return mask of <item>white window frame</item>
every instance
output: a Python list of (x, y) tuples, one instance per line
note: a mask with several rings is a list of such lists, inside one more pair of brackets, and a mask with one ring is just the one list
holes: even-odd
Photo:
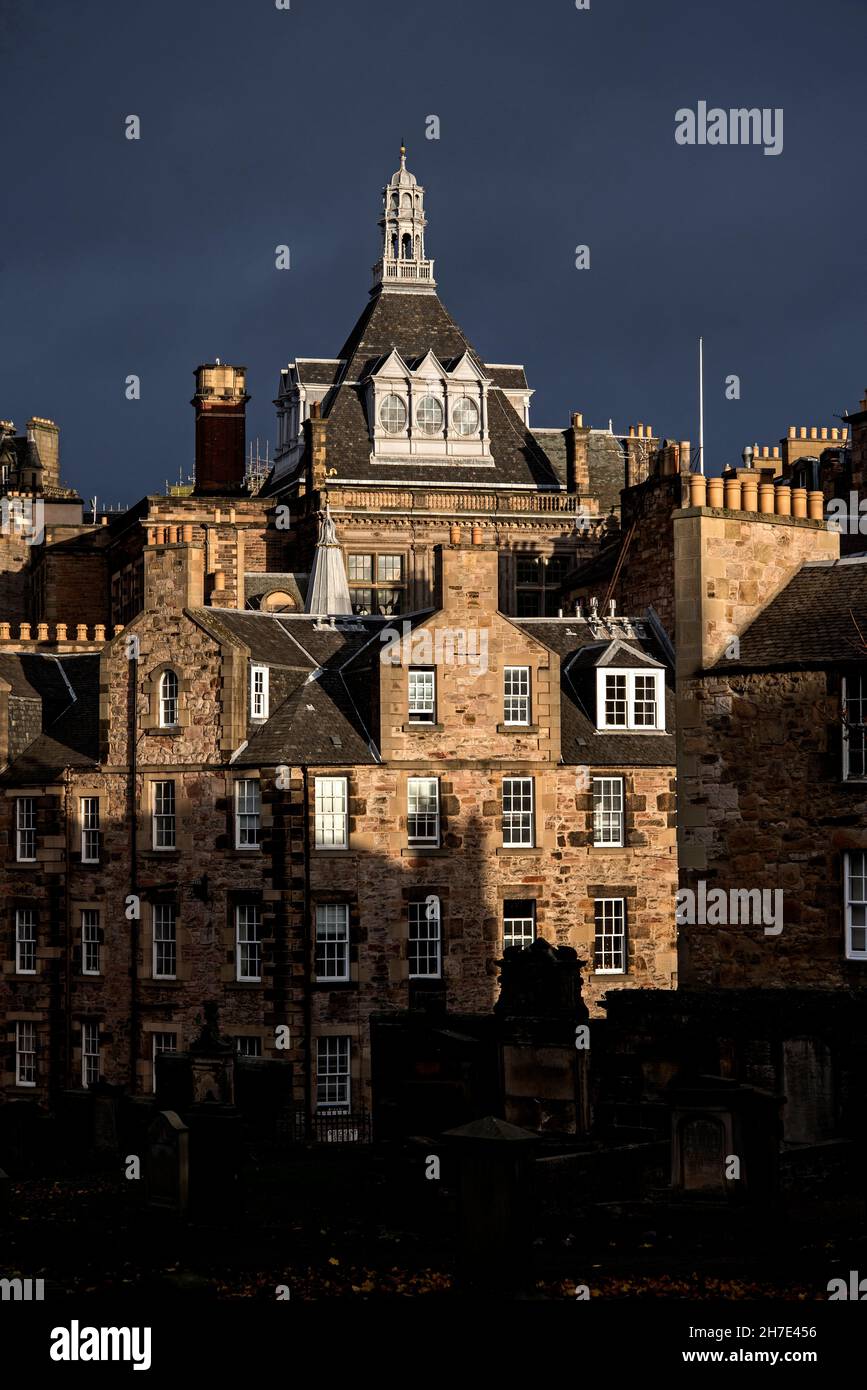
[(261, 1035), (236, 1035), (235, 1041), (237, 1055), (241, 1057), (256, 1057), (261, 1058), (263, 1055), (263, 1041)]
[(440, 810), (439, 777), (408, 777), (407, 782), (407, 840), (409, 845), (438, 847), (440, 842)]
[[(867, 721), (864, 716), (867, 712), (867, 678), (859, 674), (843, 676), (841, 684), (841, 711), (843, 780), (858, 781), (867, 779)], [(861, 744), (860, 760), (865, 770), (853, 775), (851, 771), (853, 736), (853, 726), (860, 731), (857, 735)], [(852, 710), (848, 709), (850, 698), (850, 685), (854, 686), (857, 681), (857, 694), (853, 692), (851, 696)], [(858, 718), (852, 719), (852, 713), (856, 713)]]
[[(152, 814), (152, 848), (157, 851), (174, 851), (177, 846), (177, 801), (175, 779), (156, 779), (151, 784)], [(166, 794), (159, 789), (171, 786), (172, 790), (169, 799), (172, 811), (158, 810), (158, 806), (166, 804), (161, 800)], [(158, 841), (165, 838), (170, 829), (171, 843), (158, 843)]]
[[(625, 975), (627, 971), (628, 958), (627, 951), (627, 923), (626, 902), (624, 898), (605, 898), (594, 898), (594, 974)], [(621, 965), (606, 965), (604, 960), (616, 958), (617, 948), (605, 943), (620, 940), (619, 952)], [(618, 932), (604, 929), (611, 923), (621, 928)], [(601, 953), (598, 944), (600, 935), (600, 923), (603, 927)], [(600, 954), (603, 964), (596, 964)]]
[(436, 667), (409, 667), (408, 672), (408, 723), (429, 726), (436, 722)]
[(408, 907), (408, 974), (410, 979), (442, 979), (442, 911), (440, 898), (435, 895), (429, 895), (424, 898), (410, 900)]
[[(162, 672), (159, 679), (158, 692), (158, 712), (160, 728), (175, 728), (178, 724), (180, 683), (177, 673), (170, 668)], [(174, 693), (170, 695), (166, 694), (166, 688), (170, 677), (173, 682)]]
[[(99, 1022), (86, 1020), (81, 1024), (81, 1051), (82, 1085), (85, 1089), (90, 1085), (98, 1082), (101, 1075), (101, 1060)], [(94, 1070), (95, 1059), (95, 1075), (91, 1074)]]
[[(15, 1041), (16, 1061), (15, 1071), (17, 1087), (35, 1087), (37, 1083), (37, 1053), (38, 1041), (36, 1022), (26, 1020), (16, 1022), (16, 1037)], [(33, 1059), (29, 1063), (25, 1063), (25, 1058)]]
[(348, 848), (348, 776), (331, 777), (323, 776), (314, 778), (314, 827), (315, 849), (344, 850)]
[[(317, 983), (349, 982), (350, 978), (350, 940), (349, 907), (347, 903), (329, 902), (316, 904), (315, 923), (314, 967)], [(324, 973), (320, 971), (320, 958), (324, 968)]]
[[(867, 960), (867, 851), (859, 850), (853, 850), (843, 853), (843, 886), (845, 941), (845, 959), (860, 961)], [(852, 944), (854, 931), (865, 931), (865, 949), (855, 949)], [(852, 895), (852, 877), (859, 879), (862, 885), (861, 891), (862, 897), (856, 898)], [(860, 860), (860, 873), (853, 875), (852, 871), (856, 864)], [(852, 921), (855, 914), (862, 919), (857, 924)]]
[(100, 804), (98, 796), (86, 796), (80, 798), (79, 804), (80, 822), (80, 839), (81, 862), (91, 864), (99, 862), (100, 854)]
[[(537, 938), (537, 917), (535, 900), (508, 899), (503, 902), (503, 949), (516, 945), (526, 947), (532, 944)], [(519, 915), (515, 914), (514, 910), (507, 916), (506, 907), (509, 902), (524, 902), (530, 904), (531, 912)], [(516, 924), (520, 924), (520, 931), (516, 931)], [(507, 923), (513, 924), (507, 931)]]
[[(81, 969), (83, 975), (92, 976), (99, 976), (101, 972), (101, 944), (100, 940), (101, 920), (100, 910), (92, 908), (81, 909), (80, 919), (81, 923)], [(87, 962), (95, 958), (89, 952), (95, 952), (96, 969)]]
[[(502, 843), (504, 848), (535, 848), (535, 790), (533, 777), (516, 777), (503, 777), (502, 792)], [(516, 796), (520, 802), (520, 809), (507, 809), (507, 796), (513, 807)], [(528, 798), (529, 805), (524, 804)]]
[(269, 667), (257, 664), (250, 667), (250, 718), (254, 721), (266, 721), (269, 716)]
[[(235, 937), (236, 976), (237, 982), (254, 983), (262, 983), (262, 912), (261, 905), (257, 903), (241, 903), (234, 907)], [(252, 973), (243, 966), (249, 966), (252, 959), (258, 966), (258, 973)]]
[[(178, 1036), (176, 1031), (161, 1030), (152, 1033), (151, 1055), (152, 1065), (152, 1091), (156, 1093), (156, 1057), (163, 1053), (176, 1053), (178, 1049)], [(158, 1039), (164, 1039), (169, 1037), (175, 1041), (172, 1046), (157, 1046)]]
[(17, 797), (15, 801), (16, 845), (16, 862), (36, 862), (36, 814), (35, 797)]
[(528, 726), (531, 722), (531, 679), (529, 666), (506, 666), (504, 670), (503, 719), (504, 724), (510, 726)]
[(235, 782), (235, 848), (244, 851), (259, 851), (261, 832), (261, 788), (259, 778), (241, 778)]
[[(318, 1037), (316, 1041), (317, 1054), (316, 1099), (316, 1110), (349, 1112), (351, 1108), (351, 1038), (347, 1035), (328, 1035)], [(325, 1098), (321, 1092), (333, 1089), (335, 1098)]]
[[(665, 731), (665, 703), (664, 672), (645, 668), (630, 668), (602, 667), (597, 670), (597, 729), (604, 730), (645, 733)], [(654, 682), (655, 723), (636, 723), (636, 682), (637, 678), (649, 678)], [(608, 720), (606, 706), (607, 681), (609, 677), (624, 679), (625, 722), (612, 722)]]
[[(15, 913), (15, 973), (19, 975), (37, 975), (37, 927), (35, 910), (30, 908), (16, 908)], [(21, 964), (25, 960), (33, 964)]]
[[(153, 903), (152, 911), (152, 979), (173, 980), (177, 978), (178, 951), (177, 910), (175, 903)], [(173, 965), (173, 969), (169, 971), (158, 969), (158, 960), (162, 953), (164, 963), (168, 957)]]
[(623, 776), (611, 775), (592, 777), (593, 805), (593, 846), (602, 848), (625, 847), (625, 780)]

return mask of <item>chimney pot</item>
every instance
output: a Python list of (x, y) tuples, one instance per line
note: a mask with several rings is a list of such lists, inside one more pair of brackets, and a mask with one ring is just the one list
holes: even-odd
[(42, 623), (37, 624), (37, 641), (49, 641), (49, 628), (47, 623), (42, 622)]
[(67, 641), (67, 635), (68, 625), (65, 623), (58, 623), (56, 626), (56, 641), (61, 642)]

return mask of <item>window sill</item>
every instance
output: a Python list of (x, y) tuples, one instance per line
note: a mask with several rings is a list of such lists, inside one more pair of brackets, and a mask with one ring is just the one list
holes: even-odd
[(341, 992), (358, 988), (358, 981), (350, 979), (351, 980), (316, 980), (312, 982), (312, 987), (314, 991), (321, 992), (332, 992), (336, 991)]
[(177, 990), (186, 987), (188, 982), (177, 978), (164, 978), (151, 976), (149, 977), (139, 977), (140, 983), (151, 985), (172, 990)]
[(405, 733), (430, 732), (444, 732), (445, 726), (440, 723), (410, 722), (401, 726), (401, 731)]
[(594, 842), (591, 847), (595, 850), (599, 851), (622, 850), (628, 847), (624, 844), (614, 844), (608, 843), (602, 844), (598, 844)]
[(431, 845), (420, 845), (418, 846), (409, 846), (401, 848), (401, 857), (416, 857), (420, 856), (431, 857), (446, 857), (450, 851), (439, 846)]
[(538, 847), (534, 845), (524, 845), (520, 846), (502, 846), (496, 848), (496, 855), (512, 855), (534, 853), (538, 851)]
[(628, 972), (624, 970), (614, 970), (596, 969), (592, 972), (594, 976), (617, 977), (625, 978)]
[(502, 723), (496, 725), (496, 732), (502, 734), (513, 734), (522, 733), (535, 734), (539, 732), (539, 728), (538, 724), (516, 724)]
[(247, 981), (233, 980), (228, 982), (224, 985), (224, 989), (231, 989), (248, 992), (252, 990), (261, 989), (263, 985), (262, 979)]

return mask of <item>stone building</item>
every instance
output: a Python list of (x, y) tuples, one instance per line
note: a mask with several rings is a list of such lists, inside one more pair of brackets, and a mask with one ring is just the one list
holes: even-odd
[(43, 1097), (102, 1078), (143, 1094), (154, 1086), (155, 1056), (190, 1044), (207, 998), (219, 1000), (221, 1026), (243, 1053), (292, 1063), (298, 1106), (370, 1107), (370, 1017), (387, 1010), (490, 1011), (496, 996), (496, 967), (505, 945), (536, 939), (571, 945), (590, 963), (589, 1001), (594, 1009), (611, 989), (674, 985), (676, 950), (672, 913), (675, 876), (672, 703), (668, 646), (656, 624), (641, 619), (510, 619), (497, 611), (498, 551), (456, 530), (436, 555), (444, 607), (391, 625), (386, 618), (268, 613), (204, 603), (205, 545), (194, 537), (150, 528), (145, 542), (143, 610), (109, 641), (4, 641), (0, 669), (0, 712), (7, 753), (0, 783), (0, 838), (4, 848), (3, 1095)]

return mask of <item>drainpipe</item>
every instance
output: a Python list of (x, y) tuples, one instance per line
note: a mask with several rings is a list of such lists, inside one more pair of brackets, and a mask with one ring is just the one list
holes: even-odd
[(70, 874), (71, 870), (70, 813), (70, 789), (71, 771), (67, 766), (64, 776), (65, 863), (64, 882), (65, 948), (65, 981), (64, 998), (66, 1063), (65, 1068), (67, 1089), (72, 1087), (72, 1044), (71, 994), (72, 953), (71, 932)]
[(309, 1140), (313, 1135), (313, 1080), (311, 955), (312, 949), (309, 808), (309, 783), (307, 767), (302, 767), (303, 803), (304, 900), (303, 905), (303, 958), (304, 962), (303, 979), (304, 996), (303, 1007), (305, 1046), (304, 1080), (305, 1137)]
[[(129, 729), (130, 751), (129, 755), (130, 851), (130, 892), (138, 897), (137, 812), (137, 720), (138, 660), (134, 645), (128, 658), (131, 684)], [(132, 1095), (136, 1094), (137, 1078), (139, 1015), (138, 982), (137, 966), (140, 932), (139, 915), (135, 915), (130, 923), (130, 1090)], [(140, 913), (140, 904), (136, 913)]]

